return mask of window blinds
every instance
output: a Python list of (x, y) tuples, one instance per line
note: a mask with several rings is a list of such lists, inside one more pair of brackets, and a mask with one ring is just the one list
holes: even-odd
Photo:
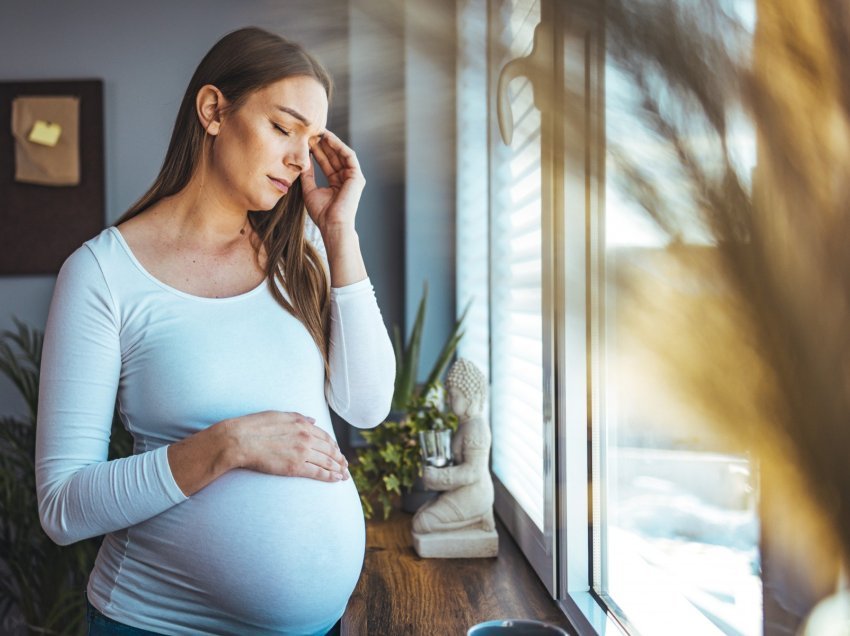
[[(543, 362), (542, 358), (541, 159), (540, 115), (534, 106), (531, 82), (524, 78), (513, 81), (509, 88), (515, 135), (509, 148), (499, 138), (496, 125), (491, 125), (490, 179), (491, 185), (491, 241), (490, 268), (491, 352), (493, 451), (493, 471), (540, 530), (544, 524)], [(491, 33), (503, 64), (508, 60), (528, 55), (532, 47), (534, 28), (540, 20), (540, 0), (513, 0), (503, 2), (500, 11), (491, 13)], [(495, 119), (495, 109), (491, 108), (490, 118)]]

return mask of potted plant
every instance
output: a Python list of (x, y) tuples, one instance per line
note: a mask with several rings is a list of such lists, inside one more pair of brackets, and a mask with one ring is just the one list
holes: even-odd
[(451, 430), (457, 426), (457, 420), (453, 414), (443, 413), (441, 378), (463, 334), (461, 328), (469, 309), (469, 304), (455, 323), (424, 384), (417, 385), (416, 380), (427, 301), (427, 284), (423, 292), (412, 329), (406, 344), (402, 342), (400, 329), (395, 326), (393, 344), (396, 357), (396, 377), (390, 417), (374, 430), (360, 432), (368, 445), (356, 451), (356, 460), (350, 469), (358, 489), (366, 518), (373, 518), (375, 502), (381, 503), (384, 519), (389, 518), (395, 499), (404, 498), (403, 507), (409, 511), (415, 510), (428, 496), (419, 495), (425, 488), (421, 485), (422, 459), (418, 433), (438, 428)]
[[(99, 546), (99, 539), (91, 539), (63, 547), (53, 543), (41, 529), (37, 506), (34, 459), (36, 415), (43, 334), (15, 320), (16, 332), (5, 331), (0, 336), (0, 369), (15, 385), (26, 401), (27, 413), (24, 417), (0, 416), (0, 573), (0, 633), (81, 634), (85, 612), (84, 588)], [(132, 441), (116, 415), (113, 420), (109, 459), (131, 454)]]
[(375, 503), (381, 503), (383, 519), (389, 518), (395, 501), (400, 499), (401, 509), (411, 513), (436, 494), (426, 490), (421, 484), (422, 465), (424, 461), (420, 436), (439, 431), (448, 433), (450, 448), (450, 433), (457, 429), (457, 417), (451, 413), (444, 413), (434, 396), (442, 390), (439, 384), (426, 396), (415, 396), (409, 404), (404, 416), (397, 420), (388, 420), (373, 430), (364, 432), (364, 436), (370, 445), (358, 451), (357, 460), (351, 467), (351, 473), (357, 485), (366, 518), (373, 518)]

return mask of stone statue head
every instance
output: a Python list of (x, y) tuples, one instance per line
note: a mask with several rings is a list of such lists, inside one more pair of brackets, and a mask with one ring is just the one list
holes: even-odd
[(452, 366), (447, 375), (445, 383), (446, 394), (451, 410), (461, 417), (476, 417), (482, 413), (487, 394), (487, 385), (485, 376), (473, 362), (460, 357)]

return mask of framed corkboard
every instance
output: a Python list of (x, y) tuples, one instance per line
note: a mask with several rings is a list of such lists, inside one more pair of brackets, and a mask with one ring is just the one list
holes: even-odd
[[(75, 249), (103, 229), (105, 222), (103, 107), (103, 80), (84, 80), (0, 82), (0, 275), (35, 275), (56, 274), (64, 261)], [(79, 99), (78, 145), (79, 149), (79, 181), (77, 185), (41, 185), (16, 181), (15, 141), (11, 126), (13, 99), (28, 96), (71, 96)]]

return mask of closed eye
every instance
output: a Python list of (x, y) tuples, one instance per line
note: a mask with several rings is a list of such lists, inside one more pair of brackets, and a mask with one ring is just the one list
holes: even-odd
[(274, 128), (283, 134), (287, 136), (291, 136), (291, 132), (285, 129), (278, 125), (273, 123)]

